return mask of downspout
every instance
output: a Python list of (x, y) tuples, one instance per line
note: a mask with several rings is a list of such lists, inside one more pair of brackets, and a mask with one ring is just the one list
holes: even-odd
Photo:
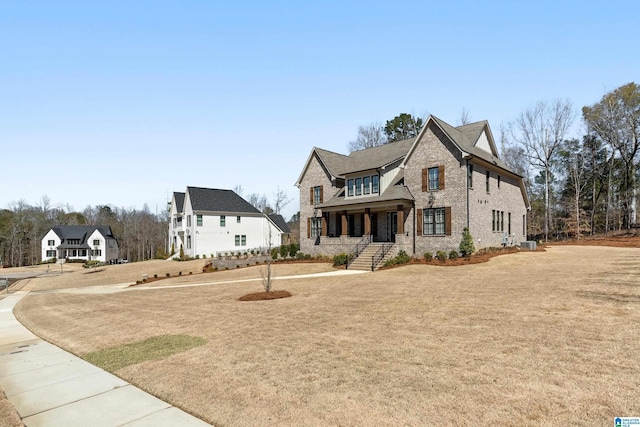
[(470, 194), (469, 189), (469, 160), (467, 157), (466, 162), (466, 225), (470, 232), (470, 207), (469, 198)]

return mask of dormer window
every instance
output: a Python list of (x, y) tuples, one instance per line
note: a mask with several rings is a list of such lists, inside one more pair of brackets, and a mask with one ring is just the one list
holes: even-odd
[(378, 194), (379, 192), (379, 177), (378, 175), (374, 175), (370, 178), (372, 178), (372, 193), (374, 194)]

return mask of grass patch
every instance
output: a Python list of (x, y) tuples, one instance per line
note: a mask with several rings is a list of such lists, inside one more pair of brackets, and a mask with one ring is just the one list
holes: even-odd
[(150, 360), (159, 360), (178, 353), (203, 345), (207, 342), (202, 338), (185, 335), (163, 335), (150, 338), (137, 342), (92, 352), (85, 355), (83, 359), (107, 371), (114, 372), (124, 367)]

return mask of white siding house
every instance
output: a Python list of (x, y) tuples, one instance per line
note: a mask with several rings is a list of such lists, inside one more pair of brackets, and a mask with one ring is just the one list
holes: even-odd
[(192, 257), (199, 256), (209, 257), (228, 252), (243, 252), (267, 247), (270, 239), (272, 246), (278, 246), (287, 240), (290, 231), (280, 215), (265, 215), (231, 190), (227, 190), (192, 187), (188, 187), (185, 193), (174, 192), (171, 204), (169, 227), (169, 250), (178, 255), (182, 246), (185, 255)]
[(51, 229), (46, 233), (42, 240), (42, 262), (50, 261), (54, 259), (61, 260), (97, 260), (105, 263), (118, 258), (119, 251), (117, 241), (113, 235), (110, 227), (106, 226), (59, 226)]

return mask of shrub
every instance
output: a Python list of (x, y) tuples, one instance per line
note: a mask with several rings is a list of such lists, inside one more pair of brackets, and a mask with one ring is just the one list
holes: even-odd
[(297, 244), (291, 243), (293, 244), (290, 244), (288, 249), (289, 253), (289, 256), (293, 258), (296, 257), (299, 247)]
[(449, 259), (457, 259), (458, 257), (459, 256), (457, 251), (453, 250), (449, 252)]
[(446, 261), (447, 257), (447, 253), (444, 251), (437, 251), (436, 253), (436, 257), (438, 260), (443, 262)]
[(218, 271), (218, 267), (216, 265), (213, 269), (214, 273), (216, 271)]
[(333, 265), (335, 266), (339, 266), (347, 264), (347, 262), (351, 260), (353, 256), (351, 254), (347, 254), (343, 252), (343, 253), (338, 254), (333, 257)]
[(433, 258), (433, 254), (430, 252), (425, 252), (423, 256), (424, 258), (427, 262), (432, 261)]
[(272, 259), (275, 260), (278, 258), (278, 254), (279, 252), (278, 248), (272, 248), (270, 254)]
[(311, 260), (312, 258), (313, 257), (309, 254), (305, 254), (304, 256), (304, 260)]
[(408, 263), (411, 259), (411, 258), (404, 250), (400, 250), (396, 256), (386, 261), (384, 265), (386, 266), (395, 265), (399, 265)]
[(170, 277), (170, 273), (166, 273), (166, 276), (167, 278)]
[(158, 277), (158, 275), (156, 274), (154, 274), (154, 279), (157, 279)]
[(196, 254), (195, 259), (199, 259), (200, 257), (200, 255), (198, 254)]
[(181, 270), (179, 273), (179, 276), (183, 275), (182, 274)]
[(460, 243), (459, 248), (461, 256), (465, 257), (469, 257), (475, 250), (474, 246), (473, 239), (468, 228), (464, 227), (462, 235), (462, 239)]
[(286, 245), (281, 245), (279, 248), (280, 257), (282, 258), (286, 258), (288, 254), (289, 250), (288, 246)]

